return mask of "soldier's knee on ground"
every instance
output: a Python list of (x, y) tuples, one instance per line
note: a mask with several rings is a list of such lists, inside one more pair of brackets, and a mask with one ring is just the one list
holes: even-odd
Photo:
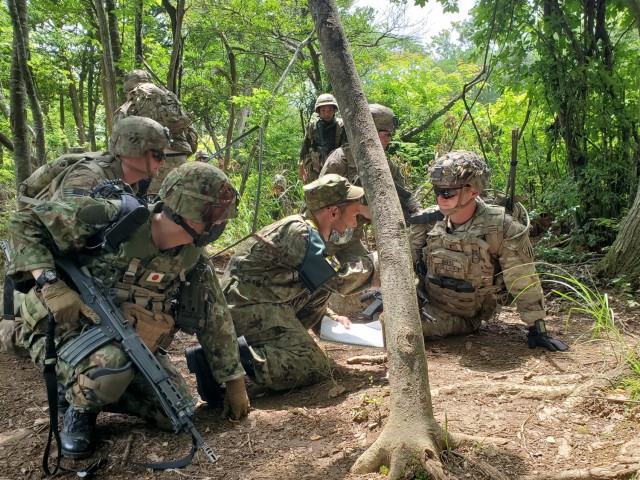
[(115, 402), (123, 395), (133, 378), (134, 374), (132, 362), (130, 362), (119, 368), (108, 368), (104, 367), (95, 369), (89, 374), (79, 374), (71, 390), (72, 399), (69, 400), (76, 406), (95, 407), (101, 407)]

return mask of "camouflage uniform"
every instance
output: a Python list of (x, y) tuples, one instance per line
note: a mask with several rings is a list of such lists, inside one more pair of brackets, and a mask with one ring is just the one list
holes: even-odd
[[(329, 122), (316, 117), (311, 119), (307, 126), (300, 153), (299, 165), (302, 166), (307, 174), (307, 184), (318, 178), (321, 170), (326, 160), (332, 151), (343, 145), (347, 142), (346, 133), (344, 128), (343, 119), (335, 117)], [(318, 112), (319, 108), (323, 106), (333, 106), (337, 113), (338, 105), (333, 95), (327, 94), (322, 94), (318, 98), (315, 104), (315, 112)]]
[[(71, 255), (108, 289), (119, 306), (135, 304), (158, 320), (157, 328), (164, 332), (159, 338), (163, 347), (168, 347), (178, 327), (196, 336), (204, 349), (215, 379), (220, 383), (242, 377), (245, 373), (240, 363), (235, 330), (212, 266), (205, 257), (204, 249), (191, 243), (163, 251), (156, 248), (151, 232), (152, 220), (140, 226), (114, 253), (87, 254), (83, 249), (90, 237), (104, 228), (119, 209), (120, 201), (77, 197), (65, 201), (45, 203), (31, 210), (22, 210), (12, 215), (10, 245), (14, 255), (8, 272), (16, 281), (28, 279), (32, 270), (53, 267), (52, 251), (65, 255)], [(62, 360), (58, 362), (56, 371), (59, 382), (68, 387), (66, 398), (79, 412), (99, 412), (104, 405), (113, 404), (111, 409), (137, 415), (163, 427), (169, 427), (168, 420), (142, 376), (131, 369), (129, 359), (118, 344), (112, 343), (100, 348), (84, 359), (74, 368)], [(32, 359), (38, 366), (43, 362), (47, 309), (37, 288), (32, 288), (20, 306), (18, 321), (23, 324), (20, 341), (22, 346), (30, 350)], [(91, 323), (83, 316), (73, 325), (58, 324), (55, 337), (58, 351)], [(187, 399), (194, 401), (183, 378), (171, 363), (163, 349), (159, 348), (154, 355), (166, 368), (176, 387)], [(207, 299), (206, 318), (186, 319), (192, 307), (181, 308), (187, 298)], [(108, 388), (99, 389), (104, 377), (116, 378), (115, 386), (107, 382)], [(163, 202), (149, 207), (152, 214), (162, 212)], [(194, 206), (201, 210), (202, 200)]]
[[(318, 230), (312, 218), (292, 215), (265, 227), (242, 244), (227, 266), (221, 284), (229, 306), (237, 332), (245, 337), (254, 354), (255, 380), (257, 384), (275, 390), (283, 390), (314, 383), (326, 378), (329, 373), (329, 360), (307, 331), (319, 322), (325, 313), (330, 293), (352, 294), (363, 290), (377, 282), (375, 254), (363, 257), (356, 262), (342, 264), (333, 277), (312, 293), (300, 277), (299, 272), (309, 246), (309, 229)], [(304, 188), (309, 203), (307, 189), (320, 181), (316, 181)]]
[[(432, 225), (411, 225), (411, 244), (418, 249), (420, 286), (426, 294), (428, 302), (423, 306), (436, 322), (423, 322), (423, 332), (426, 338), (440, 338), (450, 335), (470, 333), (478, 329), (482, 321), (490, 318), (497, 313), (500, 303), (507, 295), (500, 295), (506, 287), (509, 294), (514, 297), (522, 321), (531, 324), (545, 317), (544, 297), (533, 261), (533, 251), (527, 228), (506, 214), (504, 207), (487, 204), (479, 198), (475, 198), (476, 208), (472, 218), (462, 225), (454, 227), (448, 216)], [(478, 156), (470, 152), (450, 152), (432, 166), (430, 171), (433, 185), (459, 185), (469, 184), (481, 193), (488, 184), (488, 169)]]
[(163, 87), (156, 86), (144, 70), (134, 70), (126, 75), (124, 87), (127, 94), (127, 101), (118, 108), (114, 115), (114, 124), (121, 119), (133, 115), (151, 118), (170, 130), (172, 138), (171, 150), (184, 154), (176, 156), (168, 156), (157, 177), (152, 180), (146, 193), (157, 193), (168, 172), (179, 165), (186, 162), (187, 157), (196, 151), (197, 145), (197, 133), (191, 125), (192, 121), (175, 94)]

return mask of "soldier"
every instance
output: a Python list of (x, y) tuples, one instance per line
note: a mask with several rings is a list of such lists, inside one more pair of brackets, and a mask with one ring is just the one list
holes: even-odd
[[(95, 152), (66, 154), (36, 170), (28, 179), (19, 186), (19, 201), (24, 205), (38, 205), (46, 201), (61, 200), (79, 196), (87, 196), (97, 184), (105, 180), (122, 180), (129, 185), (134, 193), (138, 191), (138, 181), (154, 178), (165, 161), (164, 149), (169, 146), (170, 136), (168, 130), (152, 119), (132, 116), (118, 122), (111, 137), (109, 152), (101, 153)], [(0, 323), (0, 352), (23, 356), (27, 356), (27, 351), (19, 347), (18, 340), (22, 324), (9, 319), (3, 319)], [(16, 307), (20, 301), (14, 301)], [(60, 170), (56, 171), (56, 164)]]
[(312, 118), (307, 126), (300, 154), (299, 166), (300, 176), (305, 184), (318, 178), (325, 161), (333, 150), (345, 144), (347, 140), (342, 119), (335, 117), (339, 107), (334, 96), (330, 94), (322, 94), (317, 98), (314, 109), (319, 118)]
[(145, 192), (149, 194), (154, 194), (158, 192), (163, 180), (169, 171), (186, 161), (187, 157), (194, 153), (197, 147), (197, 133), (191, 125), (192, 121), (175, 94), (167, 89), (154, 84), (146, 71), (137, 69), (125, 75), (124, 89), (127, 95), (127, 101), (117, 109), (114, 115), (115, 124), (121, 119), (133, 115), (151, 118), (170, 130), (172, 137), (172, 141), (167, 153), (166, 162), (158, 176), (152, 180)]
[[(75, 197), (62, 201), (44, 203), (31, 210), (20, 210), (10, 220), (10, 246), (13, 256), (7, 273), (15, 280), (35, 279), (37, 285), (28, 292), (19, 308), (19, 320), (23, 325), (20, 341), (22, 346), (28, 348), (36, 365), (42, 366), (45, 355), (45, 330), (47, 326), (47, 310), (51, 311), (57, 323), (55, 338), (58, 351), (78, 337), (82, 346), (84, 329), (95, 322), (95, 314), (65, 282), (54, 268), (53, 252), (71, 257), (103, 284), (126, 317), (166, 370), (178, 391), (187, 399), (194, 402), (184, 379), (170, 361), (165, 351), (178, 329), (197, 336), (215, 379), (226, 384), (224, 414), (237, 419), (247, 414), (248, 403), (234, 327), (212, 265), (206, 258), (204, 246), (221, 234), (220, 225), (236, 215), (237, 194), (224, 173), (211, 165), (195, 162), (181, 165), (167, 176), (159, 192), (162, 201), (149, 207), (149, 220), (133, 230), (113, 254), (102, 250), (88, 252), (85, 248), (90, 240), (105, 230), (133, 198), (103, 199), (95, 190), (93, 196)], [(170, 428), (168, 419), (142, 375), (133, 369), (130, 359), (117, 343), (110, 343), (88, 354), (74, 366), (59, 358), (55, 375), (66, 389), (65, 397), (69, 404), (64, 415), (60, 441), (63, 455), (72, 458), (83, 458), (91, 452), (96, 415), (105, 407), (112, 411), (137, 415), (161, 427)]]
[(264, 228), (243, 243), (229, 262), (221, 282), (239, 338), (241, 357), (248, 375), (259, 387), (275, 390), (285, 390), (318, 382), (330, 374), (329, 360), (307, 331), (319, 323), (326, 311), (329, 293), (352, 294), (367, 288), (377, 281), (377, 262), (375, 253), (361, 258), (354, 262), (333, 267), (323, 255), (326, 243), (338, 244), (352, 234), (358, 214), (370, 215), (368, 208), (360, 203), (365, 192), (338, 175), (327, 175), (305, 186), (304, 193), (308, 214), (289, 216)]
[(439, 210), (445, 219), (437, 221), (431, 230), (423, 224), (411, 226), (412, 245), (421, 245), (418, 254), (420, 287), (426, 295), (427, 301), (423, 306), (430, 320), (423, 322), (424, 338), (440, 338), (450, 335), (471, 333), (479, 328), (482, 321), (491, 318), (498, 310), (498, 293), (506, 287), (515, 300), (521, 320), (528, 325), (528, 344), (531, 349), (540, 346), (553, 351), (569, 348), (562, 342), (550, 337), (546, 331), (544, 319), (546, 315), (543, 294), (533, 261), (533, 252), (527, 228), (507, 214), (504, 207), (487, 204), (479, 197), (488, 186), (490, 171), (487, 165), (477, 154), (466, 151), (452, 151), (438, 158), (429, 171)]
[(209, 158), (209, 155), (203, 150), (199, 150), (195, 153), (194, 157), (195, 161), (207, 162)]
[[(321, 176), (331, 173), (343, 176), (355, 183), (358, 178), (358, 172), (352, 152), (347, 144), (333, 151), (325, 163), (320, 174)], [(368, 105), (384, 151), (388, 148), (394, 131), (398, 123), (397, 118), (391, 109), (385, 106), (377, 104)], [(399, 198), (406, 218), (420, 211), (421, 207), (418, 201), (406, 187), (406, 183), (397, 165), (392, 161), (388, 159), (390, 169), (399, 194)], [(358, 222), (358, 226), (348, 247), (342, 248), (339, 254), (330, 250), (330, 254), (336, 254), (339, 261), (351, 261), (351, 259), (366, 255), (368, 251), (363, 242), (364, 234), (364, 227), (369, 221), (361, 217)]]

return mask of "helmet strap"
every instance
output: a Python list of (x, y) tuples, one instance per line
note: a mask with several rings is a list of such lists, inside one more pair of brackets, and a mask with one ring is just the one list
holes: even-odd
[(125, 165), (130, 169), (139, 173), (141, 173), (147, 175), (147, 179), (149, 179), (153, 178), (153, 176), (150, 172), (150, 160), (151, 159), (147, 158), (146, 163), (146, 170), (139, 168), (128, 162), (126, 162), (120, 158), (121, 163)]
[(440, 208), (441, 213), (442, 213), (447, 216), (450, 216), (456, 213), (467, 206), (468, 205), (469, 205), (473, 200), (474, 202), (476, 197), (471, 197), (468, 201), (463, 204), (459, 203), (461, 202), (462, 194), (459, 194), (456, 206), (453, 207), (449, 209), (444, 209)]
[(173, 211), (173, 210), (166, 206), (163, 206), (163, 210), (169, 217), (172, 221), (184, 229), (193, 239), (193, 243), (197, 244), (200, 239), (201, 235), (196, 232), (185, 222), (184, 218)]

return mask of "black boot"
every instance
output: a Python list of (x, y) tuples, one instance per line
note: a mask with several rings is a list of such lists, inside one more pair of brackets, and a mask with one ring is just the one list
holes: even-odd
[(202, 346), (188, 347), (186, 353), (187, 364), (189, 372), (195, 374), (197, 382), (197, 390), (202, 400), (206, 402), (212, 407), (218, 408), (223, 406), (225, 390), (214, 378), (204, 352)]
[(84, 458), (90, 455), (93, 445), (93, 436), (97, 415), (97, 413), (87, 412), (80, 412), (71, 404), (65, 412), (63, 420), (63, 427), (60, 433), (61, 450), (63, 455), (68, 458)]

